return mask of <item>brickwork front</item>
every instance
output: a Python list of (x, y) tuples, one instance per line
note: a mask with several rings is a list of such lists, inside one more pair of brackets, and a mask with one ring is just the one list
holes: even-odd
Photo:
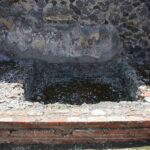
[[(86, 143), (97, 143), (118, 142), (139, 141), (150, 140), (150, 105), (146, 102), (142, 104), (143, 112), (137, 112), (137, 108), (133, 106), (138, 102), (131, 103), (126, 102), (123, 107), (118, 105), (118, 108), (112, 107), (111, 114), (108, 111), (107, 107), (103, 108), (104, 113), (102, 113), (102, 110), (99, 106), (99, 109), (91, 111), (88, 116), (82, 112), (80, 107), (76, 108), (76, 112), (81, 112), (76, 114), (72, 114), (72, 112), (75, 112), (75, 108), (70, 109), (69, 112), (62, 114), (52, 111), (44, 110), (37, 115), (35, 110), (27, 111), (19, 110), (0, 112), (0, 143), (11, 143), (20, 145), (29, 144), (63, 144)], [(129, 107), (127, 106), (130, 105), (130, 109), (124, 107)], [(124, 116), (123, 115), (124, 112), (126, 112)], [(120, 114), (122, 111), (122, 115)]]

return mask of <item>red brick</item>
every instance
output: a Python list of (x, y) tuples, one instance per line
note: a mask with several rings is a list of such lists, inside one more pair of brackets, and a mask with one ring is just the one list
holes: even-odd
[(62, 137), (60, 138), (54, 137), (51, 138), (43, 137), (44, 138), (38, 137), (33, 138), (27, 137), (20, 138), (20, 137), (15, 138), (17, 137), (12, 137), (7, 139), (3, 139), (3, 141), (10, 142), (12, 142), (16, 144), (38, 144), (36, 143), (41, 144), (39, 143), (48, 144), (63, 144), (67, 143), (65, 144), (77, 143), (81, 143), (92, 142), (90, 143), (97, 142), (118, 142), (131, 141), (142, 140), (146, 140), (150, 138), (145, 136), (141, 137), (137, 137), (129, 136), (130, 137), (126, 136), (127, 137), (119, 136), (113, 136), (107, 137), (109, 136), (105, 136), (103, 137), (92, 137), (94, 138), (88, 137)]
[(150, 97), (150, 92), (148, 91), (142, 91), (141, 96), (142, 97)]
[(94, 136), (104, 134), (104, 130), (74, 130), (73, 133), (73, 135), (78, 136), (86, 136), (84, 135), (90, 136)]
[(141, 140), (139, 141), (143, 140), (147, 140), (147, 138), (138, 138), (140, 139), (136, 138), (111, 138), (113, 139), (109, 138), (97, 138), (93, 140), (97, 143), (98, 141), (98, 143), (101, 142), (105, 143), (110, 142), (129, 142), (138, 141)]
[(28, 128), (33, 129), (40, 129), (42, 127), (38, 126), (32, 125), (34, 126), (28, 125), (24, 125), (22, 126), (21, 127), (21, 128), (30, 129)]
[(105, 130), (105, 134), (111, 135), (112, 134), (126, 134), (126, 130), (122, 129), (123, 130), (119, 129), (108, 129), (110, 130)]
[(148, 128), (144, 128), (146, 129), (129, 129), (127, 130), (127, 134), (132, 134), (130, 135), (135, 134), (145, 134), (145, 135), (149, 134), (150, 136), (150, 129)]
[(36, 137), (40, 136), (43, 137), (54, 136), (54, 132), (50, 131), (40, 130), (42, 131), (30, 130), (21, 130), (19, 131), (13, 131), (11, 135), (12, 136), (13, 136), (17, 137), (15, 136), (19, 137), (17, 136), (24, 137)]
[[(125, 141), (135, 141), (139, 140), (150, 139), (150, 129), (145, 127), (150, 127), (150, 121), (112, 121), (108, 122), (110, 121), (104, 122), (106, 121), (99, 120), (96, 122), (66, 122), (67, 118), (67, 117), (64, 116), (52, 117), (47, 118), (46, 116), (33, 116), (28, 118), (28, 117), (23, 115), (21, 116), (10, 117), (8, 116), (1, 116), (0, 129), (7, 129), (8, 131), (4, 131), (3, 133), (3, 130), (0, 132), (0, 143), (11, 142), (17, 144), (34, 144), (38, 143), (49, 144), (75, 143), (94, 142), (99, 142), (116, 141), (120, 142)], [(9, 130), (10, 129), (17, 129), (17, 131), (14, 131), (9, 134)], [(138, 129), (134, 129), (134, 127), (142, 127)], [(96, 120), (99, 118), (95, 117), (93, 118)], [(133, 127), (132, 129), (128, 129), (129, 127)], [(55, 130), (47, 130), (50, 129), (52, 128)], [(148, 119), (148, 115), (146, 118)]]
[(10, 131), (0, 131), (0, 137), (6, 137), (10, 135)]

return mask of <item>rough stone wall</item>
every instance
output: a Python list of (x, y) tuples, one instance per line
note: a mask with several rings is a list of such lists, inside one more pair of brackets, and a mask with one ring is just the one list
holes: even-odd
[(13, 21), (18, 19), (27, 22), (35, 30), (39, 28), (44, 23), (49, 24), (47, 23), (52, 23), (57, 24), (61, 22), (61, 24), (71, 24), (75, 22), (79, 22), (79, 23), (88, 25), (95, 24), (110, 24), (115, 26), (119, 32), (120, 37), (123, 42), (124, 49), (132, 51), (134, 50), (136, 51), (150, 47), (150, 27), (149, 29), (150, 21), (150, 0), (59, 0), (61, 1), (55, 0), (25, 0), (27, 1), (21, 0), (1, 0), (0, 5), (0, 27), (6, 27), (10, 31), (14, 30)]

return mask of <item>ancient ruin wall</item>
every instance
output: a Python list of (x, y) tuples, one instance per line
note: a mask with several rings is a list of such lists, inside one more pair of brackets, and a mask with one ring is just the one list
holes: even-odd
[[(150, 46), (150, 27), (149, 29), (150, 21), (150, 4), (149, 0), (83, 0), (85, 1), (79, 0), (25, 0), (1, 0), (0, 5), (0, 24), (1, 46), (4, 49), (8, 49), (7, 44), (4, 39), (10, 40), (12, 44), (10, 49), (14, 49), (14, 47), (19, 46), (25, 51), (28, 45), (28, 43), (32, 43), (32, 47), (38, 47), (42, 48), (46, 45), (45, 40), (41, 35), (35, 34), (32, 35), (32, 38), (27, 37), (26, 40), (22, 39), (22, 33), (27, 34), (31, 32), (34, 33), (40, 32), (45, 34), (51, 31), (47, 30), (57, 27), (57, 31), (60, 30), (69, 30), (74, 30), (78, 33), (83, 33), (85, 40), (79, 35), (77, 35), (79, 44), (83, 46), (83, 54), (88, 52), (84, 50), (91, 46), (90, 45), (91, 39), (94, 40), (93, 45), (100, 39), (100, 35), (95, 32), (97, 28), (93, 30), (96, 26), (100, 27), (101, 25), (106, 26), (104, 25), (108, 24), (109, 32), (110, 35), (111, 30), (116, 28), (122, 42), (125, 50), (130, 52), (137, 51), (141, 49), (148, 49)], [(110, 49), (121, 48), (117, 46), (118, 40), (111, 38), (116, 42), (115, 46), (111, 45), (111, 48), (108, 48), (108, 53)], [(106, 36), (107, 40), (105, 41), (112, 43), (108, 39)], [(73, 33), (75, 39), (76, 38), (76, 33)], [(88, 31), (88, 27), (89, 28), (94, 31)], [(86, 40), (86, 35), (90, 36)], [(62, 41), (58, 41), (61, 46)], [(104, 46), (106, 48), (105, 44), (99, 44)], [(83, 30), (85, 25), (86, 31)], [(108, 33), (108, 29), (104, 32)], [(93, 52), (89, 54), (93, 56)], [(116, 55), (116, 51), (113, 51)], [(65, 47), (67, 44), (66, 40)], [(77, 25), (79, 26), (77, 29)], [(113, 37), (113, 33), (111, 36)], [(55, 46), (55, 44), (51, 46)], [(99, 48), (99, 46), (95, 45)]]

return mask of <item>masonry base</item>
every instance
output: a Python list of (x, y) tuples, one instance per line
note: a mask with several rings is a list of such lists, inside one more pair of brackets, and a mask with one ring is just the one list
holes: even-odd
[(29, 118), (23, 121), (21, 121), (21, 119), (15, 122), (11, 121), (1, 121), (0, 124), (0, 143), (11, 143), (19, 145), (30, 144), (64, 144), (87, 143), (97, 143), (120, 142), (126, 142), (143, 141), (150, 140), (150, 121), (114, 121), (80, 122), (65, 122), (65, 117), (60, 117), (56, 122), (56, 118), (53, 117), (48, 119), (50, 120), (46, 122), (27, 122), (31, 119)]

